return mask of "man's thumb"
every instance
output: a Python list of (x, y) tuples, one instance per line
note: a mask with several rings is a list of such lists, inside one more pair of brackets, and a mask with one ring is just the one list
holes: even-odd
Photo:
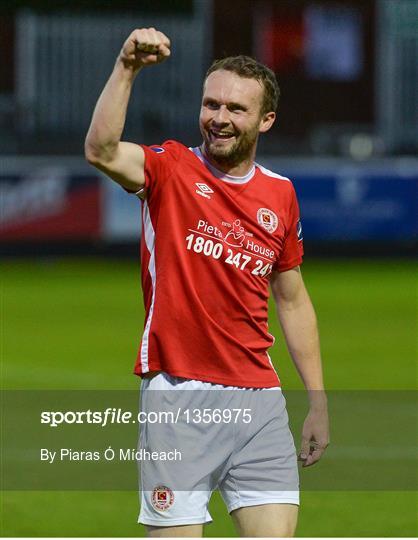
[(306, 460), (308, 457), (310, 449), (309, 440), (306, 438), (302, 437), (301, 448), (300, 455), (300, 459), (302, 460)]

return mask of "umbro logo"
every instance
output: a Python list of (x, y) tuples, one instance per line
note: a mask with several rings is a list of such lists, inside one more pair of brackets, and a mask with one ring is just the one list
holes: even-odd
[(210, 187), (203, 183), (195, 183), (198, 189), (197, 188), (196, 193), (206, 198), (211, 199), (210, 193), (211, 194), (215, 192), (210, 188)]

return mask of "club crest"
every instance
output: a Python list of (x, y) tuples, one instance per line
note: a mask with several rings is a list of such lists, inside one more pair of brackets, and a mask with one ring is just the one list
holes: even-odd
[(260, 208), (257, 212), (257, 219), (259, 224), (270, 233), (273, 233), (277, 229), (279, 221), (277, 216), (274, 212), (269, 209), (265, 208)]
[(154, 507), (158, 510), (163, 511), (169, 509), (173, 505), (174, 501), (174, 494), (172, 490), (166, 486), (158, 486), (154, 488), (152, 495), (152, 503)]

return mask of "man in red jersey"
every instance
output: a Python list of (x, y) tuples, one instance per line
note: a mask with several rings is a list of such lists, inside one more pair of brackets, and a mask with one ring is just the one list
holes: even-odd
[[(200, 121), (203, 145), (190, 149), (173, 140), (151, 147), (120, 141), (133, 81), (143, 68), (165, 61), (170, 55), (170, 40), (162, 33), (153, 28), (134, 30), (123, 45), (111, 75), (97, 103), (85, 144), (86, 159), (129, 191), (143, 198), (143, 221), (141, 250), (142, 282), (146, 312), (145, 326), (135, 370), (142, 378), (142, 407), (150, 411), (152, 390), (159, 390), (162, 401), (168, 393), (184, 411), (197, 410), (197, 393), (186, 390), (203, 390), (205, 411), (214, 411), (224, 390), (232, 390), (241, 404), (256, 397), (255, 420), (232, 432), (226, 432), (227, 415), (206, 424), (188, 422), (177, 429), (155, 431), (146, 426), (143, 437), (152, 450), (157, 440), (171, 443), (189, 438), (193, 443), (197, 463), (172, 466), (173, 473), (162, 471), (157, 463), (142, 465), (143, 483), (140, 519), (150, 536), (202, 536), (203, 524), (211, 520), (207, 508), (212, 489), (219, 489), (241, 536), (293, 536), (296, 525), (299, 500), (296, 455), (278, 378), (267, 351), (274, 341), (268, 331), (267, 308), (270, 286), (290, 354), (308, 392), (310, 409), (303, 428), (300, 459), (306, 467), (318, 461), (328, 444), (328, 421), (315, 314), (301, 277), (302, 245), (298, 203), (291, 181), (255, 163), (258, 135), (268, 131), (275, 121), (279, 90), (273, 72), (249, 57), (239, 56), (213, 62), (204, 81)], [(189, 479), (188, 486), (178, 490), (174, 484), (180, 476)], [(218, 440), (217, 451), (211, 445)], [(160, 477), (170, 480), (161, 484)]]

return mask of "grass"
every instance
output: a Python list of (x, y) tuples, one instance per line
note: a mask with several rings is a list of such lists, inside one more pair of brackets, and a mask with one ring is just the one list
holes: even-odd
[[(1, 377), (3, 389), (41, 390), (54, 389), (137, 389), (139, 380), (131, 373), (144, 324), (138, 263), (126, 261), (78, 260), (46, 260), (36, 261), (10, 261), (3, 264), (2, 347)], [(327, 388), (334, 390), (416, 390), (416, 339), (415, 266), (413, 262), (390, 260), (368, 261), (324, 261), (311, 262), (303, 267), (304, 277), (318, 314)], [(136, 524), (137, 496), (136, 492), (6, 491), (2, 493), (2, 536), (142, 536), (144, 528)], [(302, 492), (302, 505), (297, 534), (301, 536), (415, 536), (417, 531), (415, 494), (407, 491), (328, 491)], [(271, 355), (279, 371), (284, 387), (290, 391), (302, 387), (281, 339), (277, 339)], [(233, 528), (219, 497), (215, 493), (210, 509), (215, 522), (206, 529), (205, 536), (235, 536)], [(271, 305), (270, 332), (280, 338), (280, 332)]]

